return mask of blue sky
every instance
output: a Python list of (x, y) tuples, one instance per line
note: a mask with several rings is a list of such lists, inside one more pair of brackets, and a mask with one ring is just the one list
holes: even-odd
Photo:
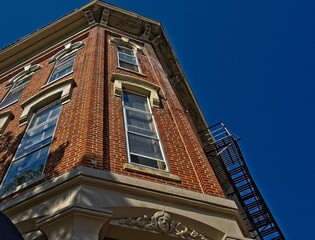
[[(168, 36), (194, 92), (209, 125), (224, 121), (230, 130), (241, 137), (240, 145), (248, 165), (255, 180), (268, 205), (287, 239), (313, 239), (314, 183), (315, 158), (314, 154), (315, 118), (314, 98), (315, 86), (314, 80), (315, 70), (315, 1), (307, 0), (300, 1), (296, 0), (259, 1), (245, 0), (236, 1), (232, 0), (151, 0), (147, 1), (131, 0), (109, 0), (107, 2), (161, 22)], [(88, 1), (71, 1), (57, 0), (53, 1), (18, 0), (1, 2), (0, 27), (1, 34), (0, 49), (7, 45), (83, 5)]]

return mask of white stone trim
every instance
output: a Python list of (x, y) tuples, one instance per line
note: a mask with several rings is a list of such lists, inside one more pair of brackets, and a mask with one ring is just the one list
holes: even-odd
[(102, 14), (100, 24), (103, 26), (107, 26), (109, 18), (110, 12), (110, 10), (105, 8), (104, 7)]
[(72, 94), (73, 87), (77, 86), (76, 85), (76, 84), (73, 78), (69, 78), (62, 81), (57, 81), (56, 83), (49, 85), (44, 89), (21, 104), (23, 111), (20, 117), (19, 122), (20, 126), (27, 123), (27, 122), (30, 118), (33, 112), (55, 101), (60, 100), (61, 100), (62, 104), (63, 104), (67, 103), (70, 99)]
[[(39, 185), (13, 197), (1, 201), (0, 210), (6, 213), (19, 228), (19, 230), (26, 229), (36, 231), (39, 227), (49, 236), (52, 229), (46, 227), (51, 226), (57, 230), (63, 226), (60, 221), (69, 217), (73, 218), (77, 214), (86, 216), (86, 221), (100, 217), (111, 219), (109, 228), (113, 228), (122, 233), (122, 229), (127, 236), (129, 231), (136, 228), (131, 226), (115, 225), (115, 220), (145, 216), (151, 216), (158, 211), (165, 211), (171, 214), (175, 220), (190, 229), (194, 229), (212, 239), (224, 239), (229, 238), (241, 240), (248, 234), (234, 202), (226, 199), (203, 194), (168, 185), (151, 182), (144, 180), (85, 167), (78, 167), (71, 172)], [(28, 218), (36, 220), (27, 223)], [(56, 228), (51, 225), (58, 224)], [(33, 227), (28, 224), (33, 223)], [(66, 239), (61, 237), (56, 239)]]
[(109, 224), (109, 220), (112, 214), (111, 210), (97, 209), (80, 205), (73, 205), (37, 220), (36, 225), (42, 232), (44, 232), (48, 239), (74, 239), (78, 240), (93, 239), (103, 239), (105, 235), (101, 238), (98, 237), (101, 235), (101, 230)]
[(49, 63), (51, 63), (61, 58), (67, 54), (71, 52), (79, 49), (84, 46), (84, 43), (81, 41), (80, 41), (73, 43), (69, 43), (64, 46), (64, 48), (57, 53), (50, 59)]
[(159, 86), (150, 82), (134, 77), (127, 75), (115, 73), (112, 76), (112, 80), (114, 83), (114, 95), (120, 97), (122, 96), (122, 93), (123, 89), (148, 96), (151, 104), (151, 106), (159, 108), (160, 104), (160, 100), (158, 95), (158, 91), (161, 90)]
[(0, 113), (0, 137), (3, 134), (10, 120), (12, 120), (14, 116), (11, 111), (12, 110), (10, 110)]
[(127, 171), (140, 173), (144, 174), (161, 178), (168, 180), (174, 181), (176, 182), (180, 182), (181, 180), (179, 176), (171, 174), (168, 172), (163, 171), (149, 168), (144, 165), (143, 166), (137, 165), (130, 163), (125, 163), (123, 167), (123, 169), (127, 170)]
[(143, 49), (138, 45), (134, 43), (131, 42), (130, 39), (129, 39), (125, 37), (117, 38), (118, 37), (114, 37), (110, 39), (110, 43), (115, 44), (117, 46), (124, 46), (130, 48), (132, 48), (135, 52), (139, 51), (139, 52), (143, 53)]
[(11, 79), (10, 80), (7, 85), (8, 86), (9, 86), (18, 81), (24, 77), (40, 69), (42, 67), (38, 64), (34, 65), (29, 65), (25, 66), (23, 70), (17, 74)]

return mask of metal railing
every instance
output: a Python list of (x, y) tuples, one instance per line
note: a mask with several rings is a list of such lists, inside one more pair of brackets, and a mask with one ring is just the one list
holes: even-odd
[(203, 148), (214, 171), (227, 197), (235, 201), (239, 209), (241, 215), (249, 232), (254, 239), (265, 240), (286, 240), (270, 211), (252, 177), (247, 166), (244, 158), (238, 144), (239, 137), (229, 131), (223, 123), (221, 122), (199, 132), (199, 136), (203, 144)]

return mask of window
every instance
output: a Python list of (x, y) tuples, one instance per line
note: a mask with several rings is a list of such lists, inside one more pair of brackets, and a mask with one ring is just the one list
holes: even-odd
[(123, 111), (125, 126), (129, 163), (137, 164), (152, 168), (163, 170), (167, 170), (167, 167), (164, 155), (154, 119), (154, 117), (152, 114), (150, 105), (148, 97), (140, 95), (125, 91), (123, 91), (123, 96), (122, 100), (123, 104)]
[(74, 62), (77, 52), (78, 51), (72, 51), (71, 53), (64, 55), (58, 59), (56, 63), (53, 71), (48, 81), (48, 83), (50, 83), (57, 80), (66, 75), (72, 72), (73, 72), (73, 68)]
[(119, 66), (133, 71), (139, 72), (139, 68), (137, 58), (136, 58), (134, 50), (131, 48), (121, 46), (117, 46), (117, 50)]
[(5, 96), (0, 104), (0, 109), (2, 109), (18, 101), (23, 91), (30, 80), (32, 75), (30, 74), (14, 82), (12, 86), (6, 96)]
[(61, 108), (61, 103), (58, 101), (34, 113), (26, 131), (23, 137), (8, 171), (2, 183), (1, 190), (0, 192), (4, 193), (11, 190), (20, 185), (34, 178), (42, 175), (47, 158), (57, 122)]

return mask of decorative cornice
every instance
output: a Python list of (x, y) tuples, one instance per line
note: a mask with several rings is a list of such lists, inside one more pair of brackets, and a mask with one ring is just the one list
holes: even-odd
[(144, 38), (147, 40), (149, 40), (150, 32), (151, 32), (152, 24), (146, 22), (144, 26), (144, 30), (142, 36)]
[(158, 46), (163, 42), (164, 38), (163, 39), (162, 35), (158, 35), (152, 39), (152, 43), (156, 46)]
[(171, 83), (172, 83), (173, 87), (174, 86), (179, 82), (182, 80), (180, 79), (179, 75), (175, 75), (175, 76), (169, 78)]
[(87, 10), (86, 12), (85, 10), (85, 16), (89, 25), (90, 26), (94, 25), (96, 23), (95, 19), (91, 10)]
[[(174, 90), (184, 108), (189, 110), (189, 118), (192, 125), (197, 132), (207, 127), (206, 121), (190, 88), (189, 84), (183, 72), (165, 32), (160, 23), (150, 19), (101, 1), (94, 1), (35, 32), (0, 51), (0, 74), (15, 66), (18, 66), (32, 57), (37, 53), (41, 52), (59, 41), (59, 42), (80, 31), (86, 31), (93, 26), (95, 26), (103, 19), (102, 14), (105, 9), (110, 9), (110, 13), (107, 20), (107, 24), (106, 28), (136, 40), (150, 42), (142, 36), (148, 34), (144, 32), (146, 23), (152, 24), (150, 31), (150, 37), (155, 52), (168, 78), (173, 76), (179, 74), (181, 81), (180, 88)], [(96, 21), (94, 25), (89, 25)], [(104, 17), (106, 21), (106, 13)]]
[(173, 221), (170, 214), (166, 212), (162, 211), (158, 211), (152, 216), (150, 218), (146, 215), (135, 218), (130, 217), (121, 219), (118, 220), (120, 224), (147, 230), (169, 235), (178, 236), (184, 239), (190, 240), (194, 239), (199, 240), (210, 240), (195, 230), (189, 228), (181, 224), (181, 222)]
[(100, 24), (103, 26), (107, 26), (108, 25), (108, 21), (110, 13), (110, 10), (105, 8), (104, 9), (102, 13)]

